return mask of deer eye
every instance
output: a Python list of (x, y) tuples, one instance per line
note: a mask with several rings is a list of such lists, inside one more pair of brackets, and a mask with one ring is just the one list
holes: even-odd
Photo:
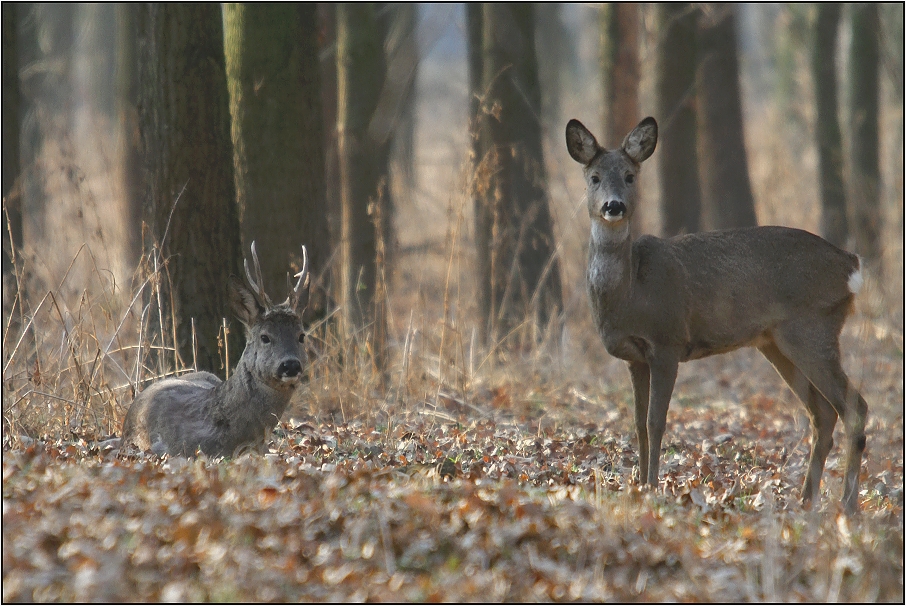
[(260, 337), (261, 341), (266, 344), (270, 343), (271, 341), (270, 337), (268, 335), (264, 334), (263, 333)]
[(600, 183), (600, 178), (596, 175), (592, 175), (590, 178), (591, 183), (594, 185), (596, 185)]
[(633, 183), (635, 179), (635, 175), (630, 173), (626, 175), (625, 180), (627, 184), (631, 184)]
[(304, 333), (300, 333), (298, 340), (301, 344), (302, 343), (304, 342), (305, 335)]

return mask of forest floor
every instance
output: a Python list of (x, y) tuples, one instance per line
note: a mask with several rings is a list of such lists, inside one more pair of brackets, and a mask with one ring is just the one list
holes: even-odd
[(265, 449), (230, 459), (161, 458), (104, 444), (105, 435), (29, 436), (3, 429), (3, 601), (723, 601), (902, 601), (904, 596), (903, 355), (901, 334), (865, 333), (870, 320), (859, 320), (844, 333), (843, 352), (857, 350), (845, 364), (871, 406), (858, 518), (850, 519), (841, 514), (842, 432), (839, 425), (816, 508), (805, 511), (797, 500), (807, 461), (809, 428), (802, 409), (766, 363), (750, 350), (709, 359), (681, 374), (669, 415), (658, 490), (639, 487), (628, 373), (617, 363), (604, 364), (602, 380), (584, 380), (549, 363), (509, 361), (462, 390), (446, 387), (428, 375), (416, 389), (335, 388), (324, 373), (310, 383), (295, 409), (286, 415)]

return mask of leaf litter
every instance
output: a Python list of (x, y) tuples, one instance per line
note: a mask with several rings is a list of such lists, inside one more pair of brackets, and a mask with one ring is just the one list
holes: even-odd
[[(8, 601), (664, 601), (903, 601), (903, 438), (875, 431), (863, 475), (862, 515), (850, 521), (840, 513), (838, 448), (829, 459), (821, 501), (814, 511), (804, 511), (797, 501), (807, 453), (806, 428), (777, 412), (777, 403), (761, 396), (741, 406), (676, 406), (671, 412), (660, 491), (637, 486), (637, 455), (628, 424), (598, 425), (571, 418), (544, 426), (507, 384), (485, 393), (485, 404), (457, 405), (466, 398), (449, 393), (440, 415), (408, 414), (382, 426), (356, 419), (343, 423), (300, 413), (280, 425), (265, 450), (231, 459), (160, 458), (133, 451), (119, 453), (105, 440), (5, 440), (3, 463), (3, 600)], [(882, 459), (872, 453), (898, 446), (900, 456)], [(580, 400), (576, 387), (552, 399)]]

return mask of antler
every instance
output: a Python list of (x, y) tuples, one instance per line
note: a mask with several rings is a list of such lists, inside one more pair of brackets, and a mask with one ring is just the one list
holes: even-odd
[(247, 259), (243, 259), (244, 268), (248, 282), (259, 298), (261, 303), (267, 307), (271, 307), (272, 303), (265, 291), (260, 265), (257, 255), (255, 241), (251, 243), (251, 250), (255, 273), (255, 279), (252, 277)]
[(301, 245), (303, 264), (302, 270), (293, 276), (298, 279), (290, 294), (287, 299), (286, 303), (290, 304), (293, 308), (297, 305), (300, 299), (303, 288), (307, 287), (309, 283), (309, 262), (306, 245)]

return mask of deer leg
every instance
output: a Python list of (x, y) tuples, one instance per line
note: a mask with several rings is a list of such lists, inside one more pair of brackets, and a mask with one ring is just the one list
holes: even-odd
[(649, 443), (647, 427), (649, 404), (650, 371), (648, 365), (644, 363), (630, 362), (629, 369), (631, 374), (634, 396), (635, 425), (638, 439), (639, 457), (639, 483), (646, 483), (648, 479), (649, 459)]
[(847, 513), (854, 513), (858, 508), (858, 493), (862, 454), (866, 445), (865, 430), (867, 404), (857, 390), (853, 388), (841, 366), (836, 333), (821, 335), (820, 327), (816, 329), (814, 324), (802, 330), (787, 330), (776, 332), (775, 339), (780, 350), (791, 359), (828, 401), (843, 420), (847, 443), (847, 450), (844, 476), (843, 505)]
[(795, 365), (772, 342), (758, 348), (771, 363), (796, 395), (804, 404), (809, 414), (811, 427), (811, 444), (808, 468), (801, 495), (804, 504), (810, 504), (817, 497), (827, 455), (833, 445), (833, 431), (838, 414), (827, 400)]
[(647, 424), (649, 442), (648, 455), (649, 462), (647, 478), (647, 483), (657, 488), (659, 479), (659, 459), (663, 435), (665, 430), (667, 411), (675, 383), (678, 367), (678, 357), (669, 356), (652, 360), (650, 365), (651, 380)]

